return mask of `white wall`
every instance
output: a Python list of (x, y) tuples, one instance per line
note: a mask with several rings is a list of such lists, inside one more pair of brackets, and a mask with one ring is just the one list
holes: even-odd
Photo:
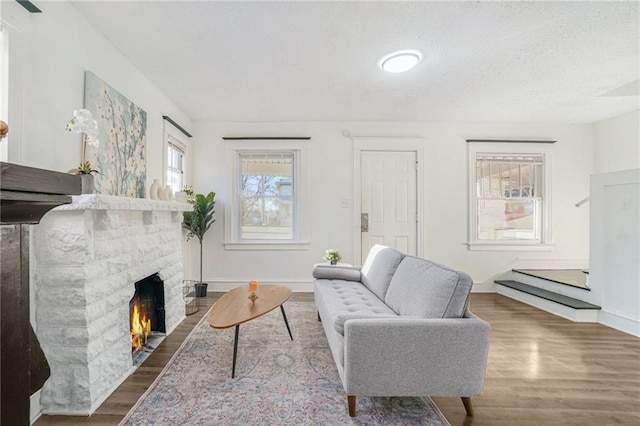
[[(168, 115), (188, 130), (193, 126), (190, 119), (119, 52), (67, 2), (39, 2), (38, 7), (44, 12), (40, 14), (30, 14), (16, 2), (2, 1), (2, 20), (10, 24), (14, 33), (25, 45), (20, 47), (23, 64), (22, 92), (14, 95), (22, 97), (22, 123), (10, 123), (10, 141), (19, 140), (21, 145), (9, 150), (9, 161), (35, 167), (63, 171), (75, 168), (80, 161), (81, 153), (81, 136), (65, 131), (65, 126), (75, 110), (84, 107), (84, 71), (90, 70), (140, 107), (147, 112), (147, 178), (150, 185), (154, 178), (164, 179), (163, 121), (162, 115)], [(10, 62), (10, 85), (18, 83), (19, 76), (13, 75)], [(10, 49), (18, 47), (10, 42)]]
[(640, 167), (640, 109), (626, 114), (603, 121), (594, 124), (595, 135), (594, 166), (594, 173), (602, 173), (623, 170), (635, 169)]
[(590, 284), (598, 302), (602, 307), (599, 317), (599, 322), (635, 335), (640, 337), (640, 169), (634, 169), (593, 175), (591, 179), (591, 255)]
[[(372, 123), (233, 123), (195, 122), (194, 133), (199, 142), (194, 148), (194, 189), (198, 192), (216, 191), (217, 195), (216, 223), (205, 237), (204, 279), (212, 284), (209, 289), (226, 289), (253, 279), (287, 284), (298, 290), (310, 290), (312, 264), (323, 261), (322, 256), (326, 248), (339, 248), (343, 254), (343, 261), (355, 264), (353, 235), (354, 227), (359, 226), (353, 219), (353, 142), (341, 134), (346, 128), (355, 136), (419, 136), (424, 138), (425, 231), (423, 252), (426, 258), (469, 272), (478, 285), (475, 290), (493, 291), (492, 277), (513, 267), (534, 266), (544, 261), (545, 267), (584, 267), (588, 265), (588, 210), (575, 208), (574, 204), (588, 195), (590, 174), (593, 161), (593, 129), (591, 125)], [(467, 138), (510, 138), (552, 138), (558, 141), (552, 148), (552, 236), (555, 249), (549, 252), (490, 252), (468, 251), (465, 245), (467, 230)], [(311, 136), (313, 140), (299, 143), (306, 146), (309, 162), (310, 236), (311, 244), (307, 251), (225, 251), (222, 244), (224, 233), (224, 205), (229, 202), (229, 183), (225, 173), (223, 136), (304, 136)], [(192, 271), (198, 271), (197, 244), (192, 244)], [(345, 198), (350, 200), (350, 208), (341, 208), (339, 200)]]
[(599, 315), (599, 322), (635, 335), (640, 336), (640, 212), (639, 208), (640, 194), (640, 110), (638, 110), (594, 124), (594, 174), (591, 178), (591, 187), (589, 208), (591, 217), (590, 224), (591, 246), (590, 253), (590, 284), (592, 288), (594, 303), (601, 305), (602, 309)]

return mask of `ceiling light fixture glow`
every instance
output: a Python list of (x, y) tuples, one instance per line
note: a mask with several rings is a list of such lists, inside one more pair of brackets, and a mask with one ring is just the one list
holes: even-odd
[(395, 73), (405, 72), (414, 67), (422, 60), (422, 52), (415, 50), (401, 50), (403, 51), (398, 51), (385, 56), (379, 61), (379, 67), (385, 71)]

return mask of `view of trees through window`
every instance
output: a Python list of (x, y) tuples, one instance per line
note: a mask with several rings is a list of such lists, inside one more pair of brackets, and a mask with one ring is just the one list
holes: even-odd
[(541, 218), (543, 166), (544, 157), (540, 154), (483, 154), (477, 153), (476, 160), (477, 211), (477, 240), (541, 240)]
[(293, 239), (293, 221), (294, 211), (293, 206), (294, 190), (293, 168), (294, 156), (292, 152), (279, 152), (275, 153), (240, 153), (240, 211), (241, 239)]
[(174, 193), (182, 190), (184, 186), (184, 172), (185, 154), (183, 149), (176, 144), (172, 143), (170, 139), (168, 144), (167, 159), (167, 185), (170, 186)]

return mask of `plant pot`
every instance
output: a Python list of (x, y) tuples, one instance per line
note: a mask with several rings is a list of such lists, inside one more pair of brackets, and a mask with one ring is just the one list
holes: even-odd
[(207, 291), (208, 283), (196, 283), (195, 285), (195, 289), (196, 297), (206, 297), (207, 295)]
[(95, 189), (95, 185), (94, 176), (90, 174), (80, 174), (81, 180), (81, 194), (93, 194)]

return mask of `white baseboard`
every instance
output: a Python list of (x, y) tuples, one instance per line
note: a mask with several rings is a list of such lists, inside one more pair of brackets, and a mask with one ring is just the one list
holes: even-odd
[(599, 322), (602, 324), (634, 336), (640, 337), (640, 320), (631, 318), (605, 310), (601, 310), (599, 316)]
[(553, 314), (575, 322), (598, 322), (598, 314), (599, 310), (591, 309), (575, 309), (532, 295), (507, 287), (500, 285), (496, 285), (497, 293)]

